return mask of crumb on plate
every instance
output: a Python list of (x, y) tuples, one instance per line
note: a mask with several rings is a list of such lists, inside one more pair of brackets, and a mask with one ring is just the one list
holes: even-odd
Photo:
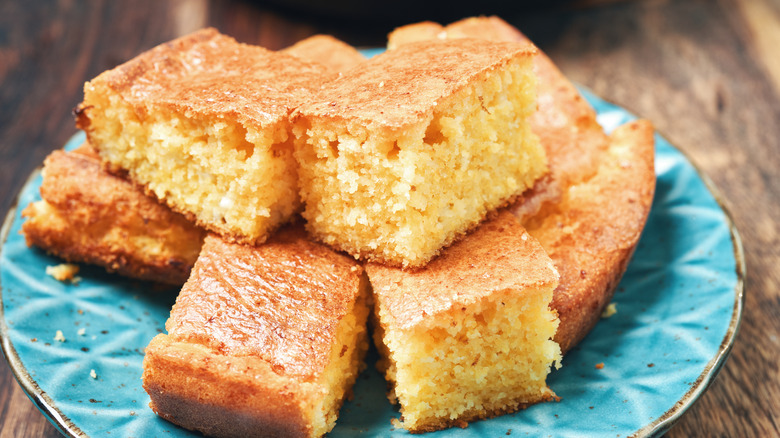
[(45, 271), (47, 275), (49, 275), (59, 281), (64, 282), (69, 281), (72, 283), (76, 283), (81, 279), (75, 275), (79, 272), (79, 266), (74, 264), (68, 263), (64, 263), (57, 265), (51, 266), (47, 266)]
[(616, 307), (616, 303), (610, 303), (603, 311), (601, 314), (601, 318), (609, 318), (615, 314), (617, 313)]

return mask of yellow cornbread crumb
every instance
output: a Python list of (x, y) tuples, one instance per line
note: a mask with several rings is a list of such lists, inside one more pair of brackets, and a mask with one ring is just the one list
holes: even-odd
[(609, 318), (615, 314), (617, 313), (616, 304), (614, 303), (610, 303), (603, 311), (601, 314), (601, 318)]
[(68, 263), (64, 263), (59, 265), (51, 266), (47, 266), (45, 270), (46, 274), (54, 278), (59, 281), (64, 282), (69, 281), (74, 283), (78, 282), (79, 277), (74, 276), (79, 272), (79, 266), (74, 264)]

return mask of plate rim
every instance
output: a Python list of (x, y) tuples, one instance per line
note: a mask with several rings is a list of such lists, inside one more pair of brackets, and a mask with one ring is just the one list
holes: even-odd
[[(76, 438), (89, 437), (82, 430), (73, 423), (71, 419), (57, 408), (56, 403), (42, 390), (23, 364), (10, 338), (7, 327), (3, 302), (3, 288), (0, 282), (0, 346), (4, 357), (14, 377), (26, 395), (53, 426), (64, 435)], [(0, 228), (0, 256), (2, 255), (6, 241), (10, 234), (19, 206), (20, 197), (25, 188), (41, 175), (43, 166), (38, 166), (29, 175), (15, 196)]]
[[(729, 230), (735, 262), (736, 283), (734, 287), (734, 306), (729, 324), (716, 353), (705, 366), (690, 389), (670, 408), (653, 421), (629, 435), (633, 438), (656, 437), (661, 436), (674, 426), (693, 404), (704, 394), (715, 379), (729, 357), (737, 336), (742, 321), (745, 299), (745, 288), (746, 268), (743, 243), (724, 196), (714, 183), (692, 159), (688, 153), (666, 140), (669, 144), (687, 160), (712, 196), (723, 213)], [(49, 422), (53, 425), (64, 435), (76, 438), (89, 437), (69, 417), (59, 410), (55, 401), (49, 398), (32, 377), (22, 363), (10, 339), (4, 311), (2, 285), (0, 282), (0, 345), (3, 354), (13, 375), (28, 397)], [(15, 196), (0, 228), (0, 256), (15, 221), (21, 195), (25, 188), (40, 176), (43, 167), (39, 166), (32, 171)], [(577, 84), (578, 89), (622, 110), (633, 118), (637, 117), (621, 106), (604, 99), (587, 88)], [(654, 134), (666, 138), (657, 128), (653, 127)], [(72, 136), (66, 144), (79, 135), (80, 131)]]
[[(717, 186), (692, 158), (688, 153), (666, 140), (677, 151), (683, 155), (693, 168), (722, 211), (729, 229), (735, 263), (736, 282), (733, 290), (734, 294), (734, 306), (729, 324), (716, 354), (707, 364), (690, 389), (668, 410), (655, 420), (636, 431), (628, 438), (653, 438), (662, 436), (674, 426), (694, 403), (703, 395), (714, 381), (730, 355), (742, 322), (745, 302), (745, 281), (747, 270), (742, 240), (725, 197)], [(654, 133), (665, 139), (669, 138), (664, 135), (654, 126)], [(617, 105), (590, 92), (595, 96), (613, 105)], [(634, 118), (634, 114), (624, 110)]]

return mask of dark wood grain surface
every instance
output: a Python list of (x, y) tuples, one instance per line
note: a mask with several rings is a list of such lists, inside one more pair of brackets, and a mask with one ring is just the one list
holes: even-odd
[[(722, 191), (744, 241), (747, 267), (745, 317), (731, 356), (712, 386), (667, 435), (673, 437), (703, 436), (754, 437), (780, 436), (780, 243), (777, 219), (780, 215), (780, 20), (780, 4), (777, 0), (691, 1), (601, 1), (557, 2), (553, 8), (535, 7), (526, 12), (509, 11), (503, 16), (533, 38), (570, 78), (652, 122), (674, 144), (687, 153)], [(259, 2), (187, 0), (101, 1), (54, 0), (30, 1), (0, 1), (0, 213), (7, 211), (28, 175), (50, 151), (61, 146), (75, 131), (70, 111), (81, 99), (83, 82), (150, 47), (209, 24), (241, 41), (278, 49), (314, 33), (330, 33), (356, 46), (381, 46), (394, 23), (372, 20), (337, 20), (289, 10), (276, 10)], [(6, 363), (0, 363), (0, 437), (51, 437), (59, 435), (23, 393)]]

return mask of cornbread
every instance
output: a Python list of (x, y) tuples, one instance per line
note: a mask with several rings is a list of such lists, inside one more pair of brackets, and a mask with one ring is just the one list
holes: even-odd
[(648, 121), (635, 121), (619, 127), (611, 134), (609, 148), (600, 158), (600, 164), (594, 176), (578, 184), (567, 186), (561, 202), (544, 208), (542, 212), (525, 222), (528, 232), (538, 240), (552, 259), (561, 275), (560, 283), (553, 296), (552, 307), (558, 312), (561, 323), (555, 338), (565, 352), (578, 343), (592, 328), (611, 299), (637, 244), (651, 207), (655, 186), (653, 127)]
[(213, 235), (208, 236), (190, 277), (179, 295), (166, 324), (167, 333), (156, 336), (145, 350), (143, 385), (151, 398), (151, 408), (163, 418), (186, 428), (216, 437), (319, 437), (332, 429), (342, 402), (357, 377), (368, 342), (366, 331), (368, 282), (361, 266), (349, 257), (310, 241), (300, 226), (283, 228), (265, 243), (256, 247), (227, 242)]
[(56, 265), (50, 266), (46, 266), (45, 273), (49, 275), (58, 281), (63, 282), (73, 282), (79, 277), (76, 277), (80, 269), (78, 265), (73, 264), (69, 263), (64, 263)]
[(28, 245), (33, 245), (68, 261), (94, 264), (105, 267), (108, 271), (135, 278), (179, 285), (184, 283), (198, 255), (205, 233), (180, 215), (159, 204), (126, 181), (103, 171), (99, 159), (87, 144), (72, 152), (54, 151), (44, 160), (43, 181), (40, 189), (42, 200), (31, 203), (21, 214), (27, 219), (21, 227)]
[(240, 43), (211, 29), (205, 29), (154, 48), (86, 83), (84, 89), (84, 100), (76, 110), (78, 127), (84, 130), (110, 171), (126, 173), (132, 181), (166, 204), (204, 227), (232, 240), (251, 243), (261, 243), (269, 233), (300, 210), (295, 162), (292, 155), (292, 140), (289, 135), (289, 112), (307, 99), (325, 77), (325, 67), (302, 60), (294, 56)]
[[(511, 210), (540, 242), (553, 260), (561, 275), (561, 281), (555, 291), (552, 306), (558, 313), (561, 321), (555, 338), (564, 353), (577, 344), (592, 328), (610, 299), (626, 267), (643, 228), (650, 208), (655, 184), (652, 127), (644, 121), (621, 128), (608, 138), (596, 121), (596, 113), (568, 80), (544, 53), (540, 52), (533, 60), (538, 82), (538, 109), (531, 118), (532, 127), (546, 150), (551, 173), (540, 180), (511, 206)], [(528, 42), (527, 38), (516, 29), (498, 17), (471, 17), (443, 27), (430, 22), (412, 24), (397, 29), (389, 35), (388, 47), (395, 47), (414, 41), (429, 39), (483, 38), (500, 41)], [(623, 151), (622, 166), (615, 159), (618, 150)]]
[[(405, 25), (397, 28), (388, 35), (388, 40), (387, 49), (392, 50), (409, 43), (426, 40), (435, 39), (447, 39), (447, 34), (444, 27), (438, 23), (427, 21)], [(479, 36), (473, 36), (476, 38)]]
[[(596, 113), (572, 84), (543, 52), (539, 51), (533, 62), (537, 78), (537, 100), (538, 108), (531, 118), (532, 127), (546, 151), (552, 178), (546, 185), (546, 191), (539, 193), (535, 196), (554, 200), (556, 195), (560, 194), (560, 186), (578, 182), (594, 174), (599, 158), (608, 145), (606, 134), (596, 120)], [(412, 42), (431, 39), (477, 38), (496, 41), (531, 43), (521, 32), (497, 16), (485, 17), (470, 17), (444, 26), (430, 22), (414, 23), (396, 29), (388, 35), (388, 48), (392, 49)]]
[(403, 427), (413, 432), (430, 431), (519, 410), (533, 403), (550, 400), (555, 397), (545, 382), (551, 366), (561, 361), (560, 347), (552, 340), (558, 325), (557, 315), (548, 307), (558, 280), (558, 273), (538, 242), (527, 233), (511, 213), (503, 211), (446, 250), (421, 270), (406, 270), (370, 263), (365, 266), (375, 294), (375, 342), (383, 358), (379, 365), (394, 388), (390, 398), (400, 402)]
[(319, 63), (326, 67), (333, 73), (342, 73), (359, 64), (366, 60), (366, 59), (358, 50), (336, 38), (329, 35), (314, 35), (298, 42), (291, 46), (281, 51), (298, 57), (302, 59)]
[(312, 234), (321, 241), (361, 259), (408, 267), (421, 267), (446, 246), (481, 222), (491, 212), (514, 199), (547, 172), (545, 155), (527, 120), (535, 110), (535, 78), (531, 69), (535, 49), (529, 45), (463, 39), (450, 41), (426, 41), (409, 44), (375, 57), (325, 85), (313, 100), (299, 107), (293, 116), (301, 194), (306, 206), (303, 215)]

